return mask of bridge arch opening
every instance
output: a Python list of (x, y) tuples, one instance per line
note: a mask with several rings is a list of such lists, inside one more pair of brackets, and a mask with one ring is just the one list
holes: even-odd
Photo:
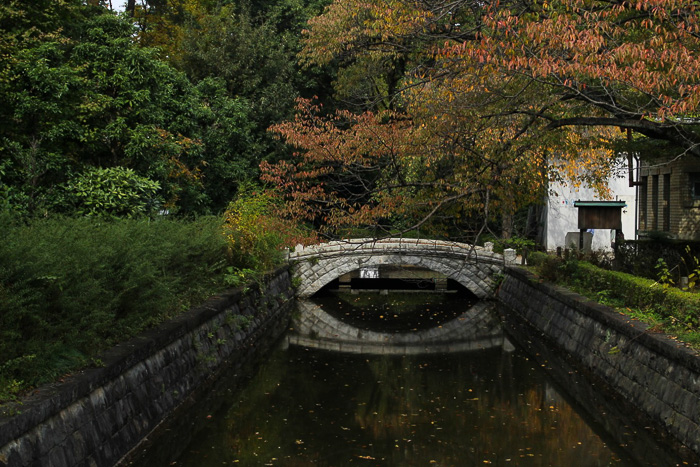
[(366, 268), (361, 268), (348, 272), (333, 280), (312, 296), (313, 301), (332, 317), (359, 330), (387, 333), (417, 332), (438, 327), (458, 317), (480, 299), (464, 286), (440, 273), (426, 268), (409, 265), (383, 265)]
[(465, 296), (476, 297), (471, 291), (457, 281), (439, 272), (426, 268), (410, 265), (379, 265), (375, 266), (361, 267), (341, 275), (330, 281), (317, 292), (313, 296), (321, 296), (331, 293), (343, 292), (360, 293), (418, 293), (422, 292), (429, 293), (455, 293)]

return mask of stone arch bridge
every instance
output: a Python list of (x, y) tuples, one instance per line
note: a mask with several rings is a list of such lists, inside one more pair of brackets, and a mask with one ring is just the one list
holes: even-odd
[[(288, 255), (293, 267), (293, 275), (300, 284), (297, 290), (297, 296), (303, 298), (311, 296), (327, 284), (345, 274), (359, 269), (384, 265), (404, 266), (409, 265), (423, 267), (442, 274), (464, 286), (479, 298), (487, 297), (493, 292), (495, 284), (495, 274), (502, 272), (506, 263), (503, 256), (482, 247), (461, 243), (445, 241), (421, 239), (353, 239), (337, 241), (304, 247), (300, 245)], [(506, 257), (511, 262), (515, 261), (515, 252), (506, 250)]]

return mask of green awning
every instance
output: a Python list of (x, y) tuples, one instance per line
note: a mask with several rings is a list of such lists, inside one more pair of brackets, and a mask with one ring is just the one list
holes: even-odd
[(575, 207), (611, 207), (623, 208), (627, 206), (626, 201), (575, 201), (574, 204)]

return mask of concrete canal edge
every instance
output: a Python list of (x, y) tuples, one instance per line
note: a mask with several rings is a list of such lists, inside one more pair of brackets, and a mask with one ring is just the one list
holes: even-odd
[(239, 289), (213, 297), (205, 303), (164, 324), (110, 350), (102, 356), (103, 367), (84, 370), (68, 378), (62, 383), (41, 388), (15, 408), (15, 413), (0, 417), (0, 466), (14, 467), (33, 466), (67, 467), (76, 465), (95, 466), (113, 466), (140, 443), (167, 416), (194, 394), (211, 385), (221, 373), (240, 366), (271, 347), (288, 327), (294, 297), (289, 271), (286, 266), (268, 275), (260, 286), (254, 284), (246, 291)]
[[(288, 267), (268, 275), (261, 286), (252, 286), (249, 291), (236, 290), (217, 296), (177, 318), (112, 349), (102, 357), (103, 367), (86, 370), (68, 378), (65, 382), (40, 389), (18, 407), (18, 413), (0, 418), (0, 465), (9, 467), (30, 466), (113, 466), (137, 446), (171, 413), (213, 384), (222, 373), (237, 368), (269, 349), (288, 326), (294, 297)], [(599, 388), (603, 385), (620, 395), (620, 403), (641, 409), (656, 427), (700, 455), (700, 356), (672, 339), (646, 331), (645, 325), (558, 287), (540, 283), (529, 272), (511, 266), (497, 293), (510, 332), (534, 355), (548, 347), (561, 357), (553, 366), (573, 393), (585, 391), (589, 400), (595, 400)], [(599, 413), (598, 422), (614, 425), (616, 417)], [(597, 386), (576, 383), (581, 373)], [(595, 411), (595, 401), (588, 405), (589, 411)]]
[[(506, 269), (506, 276), (497, 293), (508, 331), (534, 355), (545, 348), (558, 354), (558, 368), (570, 364), (568, 374), (559, 380), (576, 393), (575, 381), (569, 376), (581, 372), (590, 381), (619, 395), (620, 403), (641, 411), (645, 421), (652, 423), (654, 429), (700, 455), (700, 357), (697, 353), (665, 335), (649, 332), (644, 324), (560, 287), (540, 282), (530, 273), (520, 268), (511, 267)], [(601, 414), (599, 421), (610, 425), (610, 414)]]

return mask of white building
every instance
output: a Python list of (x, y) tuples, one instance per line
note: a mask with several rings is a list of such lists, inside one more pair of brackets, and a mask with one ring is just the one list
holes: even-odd
[[(548, 252), (554, 250), (558, 247), (568, 247), (566, 240), (567, 233), (572, 232), (578, 234), (578, 209), (574, 205), (575, 201), (624, 201), (627, 205), (622, 211), (622, 229), (625, 239), (636, 239), (636, 219), (637, 206), (636, 187), (629, 187), (627, 160), (621, 157), (618, 166), (618, 170), (614, 170), (609, 182), (611, 198), (603, 200), (596, 196), (595, 190), (587, 187), (574, 188), (571, 184), (554, 183), (550, 184), (550, 191), (546, 203), (542, 240)], [(608, 229), (593, 230), (591, 249), (595, 251), (601, 250), (610, 251), (614, 232)]]

